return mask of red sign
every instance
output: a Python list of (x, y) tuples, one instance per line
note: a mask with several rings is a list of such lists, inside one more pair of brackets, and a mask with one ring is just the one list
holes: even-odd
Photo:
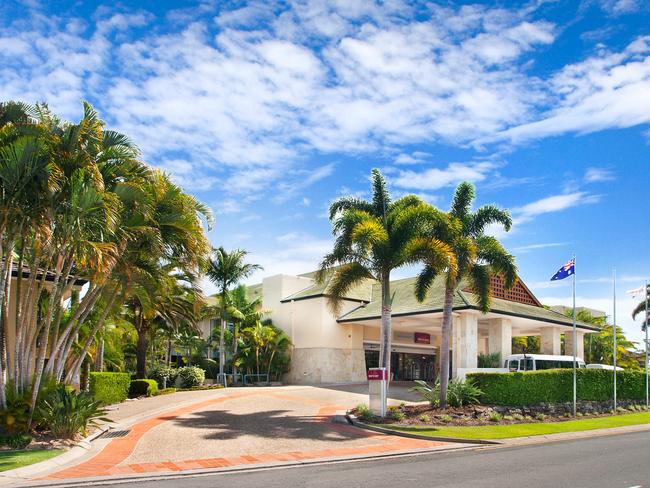
[(430, 334), (426, 333), (422, 333), (416, 332), (414, 335), (414, 342), (418, 344), (430, 344)]
[(372, 368), (367, 371), (367, 379), (370, 380), (387, 380), (388, 378), (387, 370), (383, 368)]

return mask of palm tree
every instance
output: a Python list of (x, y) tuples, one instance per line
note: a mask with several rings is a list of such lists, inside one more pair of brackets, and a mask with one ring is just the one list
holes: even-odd
[[(261, 320), (263, 316), (266, 312), (261, 308), (262, 302), (261, 297), (250, 301), (247, 296), (247, 288), (241, 284), (228, 293), (228, 300), (229, 304), (226, 308), (226, 313), (232, 322), (232, 348), (231, 350), (233, 358), (237, 356), (240, 337), (240, 332), (242, 328), (254, 325), (256, 321)], [(233, 382), (237, 384), (237, 364), (233, 360)]]
[(219, 350), (219, 377), (226, 386), (226, 381), (224, 373), (225, 359), (226, 304), (228, 303), (228, 290), (232, 287), (236, 285), (256, 271), (263, 269), (260, 265), (245, 263), (244, 260), (248, 253), (244, 250), (240, 249), (236, 249), (230, 252), (226, 251), (222, 246), (214, 250), (214, 256), (209, 262), (207, 268), (206, 275), (217, 287), (222, 306), (222, 311), (220, 319)]
[(391, 324), (392, 299), (390, 288), (390, 275), (393, 270), (405, 265), (426, 261), (431, 270), (455, 269), (454, 255), (450, 247), (434, 235), (447, 228), (447, 220), (445, 215), (412, 194), (392, 201), (384, 178), (376, 168), (371, 172), (372, 184), (372, 202), (353, 197), (341, 197), (330, 205), (329, 216), (336, 237), (333, 250), (323, 258), (316, 279), (322, 283), (328, 280), (327, 293), (331, 308), (338, 315), (342, 302), (350, 290), (366, 280), (374, 280), (381, 285), (381, 333), (379, 366), (387, 369), (390, 378)]
[[(449, 376), (449, 352), (452, 323), (453, 298), (462, 280), (469, 280), (473, 293), (477, 296), (479, 308), (484, 312), (489, 311), (491, 299), (490, 279), (496, 274), (503, 276), (505, 288), (512, 288), (518, 279), (514, 256), (508, 253), (496, 238), (483, 234), (489, 224), (501, 224), (508, 232), (513, 224), (509, 212), (492, 205), (485, 205), (473, 212), (471, 208), (475, 197), (474, 185), (464, 181), (456, 189), (451, 208), (447, 215), (455, 224), (445, 239), (454, 256), (456, 270), (449, 268), (445, 273), (445, 287), (440, 355), (440, 406), (445, 409)], [(423, 300), (439, 271), (427, 264), (417, 278), (416, 287), (416, 295), (419, 300)]]

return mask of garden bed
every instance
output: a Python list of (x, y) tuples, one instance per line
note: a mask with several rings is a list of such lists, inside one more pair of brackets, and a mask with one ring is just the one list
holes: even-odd
[[(395, 407), (390, 407), (386, 417), (382, 418), (371, 414), (365, 406), (359, 406), (350, 412), (366, 423), (379, 425), (390, 424), (397, 426), (413, 427), (474, 426), (503, 425), (560, 422), (574, 419), (572, 415), (567, 413), (557, 414), (550, 414), (539, 411), (534, 407), (506, 410), (502, 407), (497, 407), (481, 405), (470, 405), (462, 407), (450, 407), (443, 409), (428, 404), (410, 405), (403, 404)], [(612, 416), (613, 411), (584, 413), (579, 411), (577, 417), (581, 419), (608, 417)], [(647, 407), (640, 405), (632, 405), (627, 408), (620, 407), (616, 413), (633, 413), (650, 411)], [(650, 422), (650, 413), (647, 418)]]

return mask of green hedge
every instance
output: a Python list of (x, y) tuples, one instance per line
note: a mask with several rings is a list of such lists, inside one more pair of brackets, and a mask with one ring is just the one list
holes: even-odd
[[(506, 373), (471, 373), (467, 375), (468, 379), (473, 381), (476, 386), (482, 390), (481, 403), (492, 405), (517, 406), (535, 405), (544, 402), (553, 403), (572, 402), (572, 369), (567, 369)], [(577, 400), (605, 401), (613, 398), (613, 371), (584, 369), (578, 369), (577, 374)], [(627, 371), (618, 371), (617, 376), (617, 398), (628, 400), (640, 400), (645, 398), (645, 376), (643, 372)]]
[(131, 397), (148, 396), (146, 397), (157, 395), (159, 390), (157, 381), (152, 379), (137, 379), (131, 381), (130, 386), (129, 396)]
[(90, 388), (90, 392), (93, 398), (105, 404), (110, 404), (122, 402), (128, 397), (131, 380), (128, 373), (95, 372), (91, 372), (89, 378)]

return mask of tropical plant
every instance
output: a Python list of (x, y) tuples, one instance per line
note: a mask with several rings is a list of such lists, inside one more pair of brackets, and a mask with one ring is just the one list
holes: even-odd
[(270, 320), (261, 321), (257, 320), (254, 325), (243, 329), (241, 335), (241, 345), (235, 363), (249, 374), (256, 372), (258, 380), (265, 372), (269, 381), (273, 378), (280, 378), (289, 368), (291, 343), (286, 333), (272, 324)]
[[(645, 315), (646, 310), (650, 310), (650, 285), (646, 289), (646, 295), (644, 299), (636, 305), (632, 312), (632, 318), (636, 319), (637, 315), (641, 314), (641, 313)], [(650, 316), (646, 316), (642, 325), (642, 329), (644, 332), (646, 327), (650, 322)]]
[[(8, 341), (0, 341), (0, 409), (7, 407), (7, 385), (11, 384), (15, 394), (31, 392), (30, 407), (32, 415), (38, 403), (43, 374), (51, 375), (58, 381), (76, 379), (100, 333), (133, 282), (155, 265), (171, 265), (183, 271), (198, 269), (201, 259), (209, 250), (202, 219), (209, 216), (207, 209), (172, 183), (167, 175), (152, 169), (141, 160), (139, 150), (125, 135), (109, 130), (89, 103), (84, 103), (82, 119), (76, 123), (63, 122), (43, 105), (30, 106), (14, 102), (0, 103), (0, 324), (16, 323), (14, 347), (10, 351)], [(82, 296), (73, 292), (85, 285)], [(10, 310), (9, 303), (15, 301), (16, 307)]]
[(218, 292), (222, 306), (222, 311), (220, 319), (219, 348), (219, 378), (226, 384), (224, 372), (226, 359), (225, 342), (226, 323), (227, 317), (226, 312), (226, 308), (228, 301), (228, 291), (233, 287), (252, 274), (256, 271), (263, 269), (260, 265), (246, 263), (244, 262), (247, 252), (241, 249), (236, 249), (230, 252), (226, 251), (222, 246), (214, 250), (213, 257), (209, 262), (207, 268), (206, 275), (218, 288)]
[(39, 413), (44, 423), (56, 437), (65, 438), (72, 438), (79, 433), (86, 435), (88, 427), (96, 426), (99, 421), (110, 422), (105, 416), (106, 412), (99, 401), (94, 400), (91, 395), (85, 392), (78, 393), (64, 385), (60, 385), (55, 391), (43, 399), (42, 404), (39, 408)]
[[(584, 359), (587, 364), (592, 363), (613, 365), (614, 340), (613, 335), (613, 326), (608, 324), (605, 316), (594, 316), (588, 309), (578, 309), (576, 316), (578, 321), (594, 325), (601, 330), (597, 333), (586, 334), (584, 341), (585, 356)], [(636, 347), (636, 343), (626, 338), (624, 329), (617, 325), (617, 366), (632, 370), (641, 368), (633, 352)], [(567, 310), (566, 315), (572, 317), (572, 310)]]
[(381, 321), (379, 366), (390, 370), (392, 296), (390, 289), (390, 276), (392, 271), (400, 267), (426, 260), (430, 269), (439, 272), (445, 269), (455, 270), (455, 258), (449, 246), (435, 236), (448, 223), (443, 214), (413, 195), (406, 196), (392, 201), (384, 178), (377, 169), (372, 169), (372, 202), (349, 196), (340, 198), (330, 205), (329, 216), (336, 239), (332, 251), (323, 258), (316, 279), (322, 283), (327, 282), (327, 294), (330, 305), (335, 314), (339, 313), (342, 302), (348, 292), (366, 280), (374, 280), (381, 285)]
[(482, 353), (478, 355), (478, 359), (477, 364), (479, 368), (497, 368), (501, 367), (501, 355), (498, 351), (493, 353)]
[[(445, 273), (445, 285), (440, 353), (440, 407), (446, 408), (449, 377), (449, 355), (454, 295), (462, 281), (468, 280), (480, 308), (484, 312), (489, 311), (491, 300), (490, 279), (495, 274), (503, 276), (505, 288), (512, 288), (518, 279), (514, 256), (507, 252), (497, 239), (484, 233), (488, 225), (501, 224), (507, 232), (511, 228), (512, 220), (509, 213), (493, 205), (485, 205), (472, 212), (472, 205), (475, 198), (475, 191), (473, 185), (465, 181), (456, 188), (451, 208), (448, 214), (449, 218), (459, 225), (449, 226), (449, 230), (443, 238), (454, 257), (455, 267), (448, 267)], [(416, 284), (416, 295), (419, 300), (423, 300), (435, 278), (440, 272), (439, 268), (426, 263), (424, 269), (418, 276)], [(435, 229), (434, 238), (441, 236), (440, 229)]]
[(478, 404), (480, 397), (483, 393), (471, 380), (462, 380), (458, 378), (454, 378), (449, 382), (448, 389), (448, 404), (453, 407), (462, 407), (467, 405)]
[(440, 383), (437, 379), (433, 385), (429, 385), (426, 381), (420, 380), (415, 380), (416, 386), (412, 387), (409, 391), (415, 392), (420, 394), (423, 400), (427, 401), (433, 406), (439, 405), (440, 397)]

